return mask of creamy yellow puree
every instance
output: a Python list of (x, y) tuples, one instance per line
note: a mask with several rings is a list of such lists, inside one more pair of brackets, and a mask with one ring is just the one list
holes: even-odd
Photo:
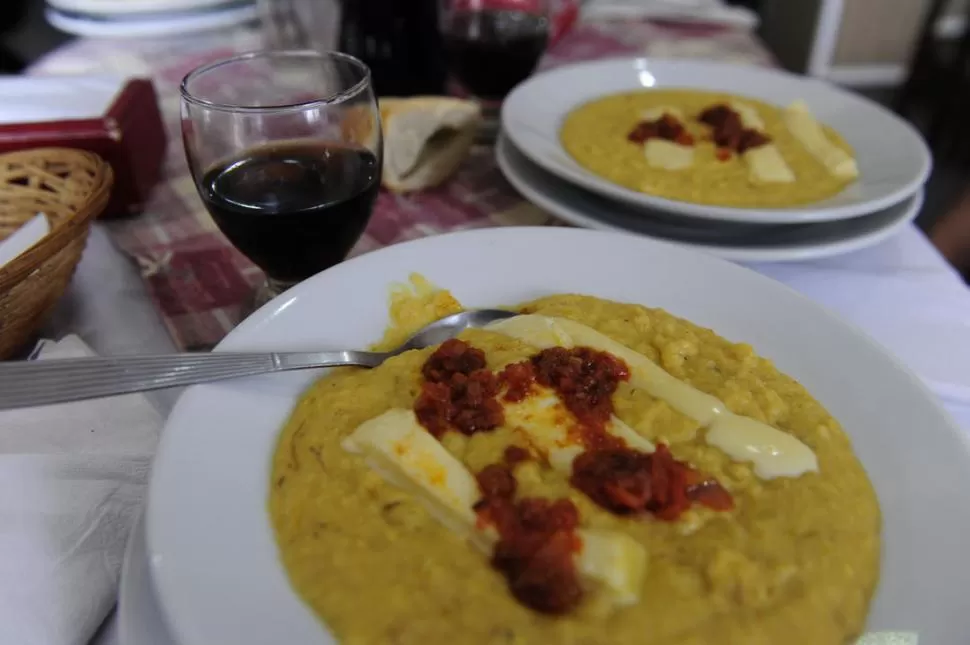
[[(580, 164), (596, 174), (633, 190), (680, 201), (732, 207), (785, 207), (815, 202), (835, 195), (851, 182), (831, 174), (789, 131), (785, 125), (779, 108), (754, 99), (727, 94), (687, 90), (652, 90), (640, 92), (611, 95), (585, 104), (567, 115), (560, 132), (563, 146)], [(791, 183), (768, 184), (751, 182), (747, 166), (736, 156), (727, 161), (717, 160), (713, 143), (701, 139), (709, 136), (710, 128), (695, 119), (705, 109), (717, 103), (741, 102), (756, 108), (768, 134), (797, 178)], [(684, 122), (696, 141), (693, 165), (685, 170), (661, 170), (648, 165), (642, 144), (627, 142), (627, 135), (642, 118), (642, 112), (659, 107), (677, 107), (684, 116)], [(825, 132), (833, 142), (851, 153), (851, 149), (835, 130), (823, 126)]]
[[(724, 514), (696, 507), (675, 522), (615, 517), (570, 488), (562, 475), (532, 462), (517, 466), (520, 494), (572, 498), (587, 527), (624, 531), (645, 546), (649, 560), (640, 603), (605, 617), (583, 608), (568, 617), (542, 617), (519, 604), (482, 554), (433, 519), (417, 501), (387, 483), (339, 443), (361, 423), (394, 407), (410, 408), (419, 390), (421, 365), (431, 350), (409, 352), (374, 370), (342, 369), (318, 381), (301, 398), (281, 435), (273, 461), (268, 507), (283, 563), (297, 592), (344, 644), (501, 644), (520, 643), (696, 645), (842, 645), (861, 632), (878, 573), (880, 515), (874, 492), (840, 425), (800, 386), (744, 344), (735, 344), (660, 310), (573, 295), (559, 295), (524, 304), (523, 311), (572, 319), (590, 326), (654, 360), (674, 376), (722, 400), (733, 412), (758, 419), (794, 435), (814, 451), (820, 471), (795, 478), (759, 479), (748, 464), (735, 462), (704, 440), (698, 422), (625, 383), (615, 398), (617, 415), (650, 441), (670, 443), (675, 456), (714, 476), (734, 495), (736, 509)], [(424, 288), (419, 299), (398, 292), (392, 311), (395, 326), (384, 341), (387, 346), (429, 321), (460, 308), (448, 294)], [(474, 472), (498, 460), (514, 433), (503, 427), (468, 439), (450, 432), (442, 443)], [(532, 347), (495, 332), (469, 331), (463, 337), (486, 352), (491, 367), (530, 356)]]

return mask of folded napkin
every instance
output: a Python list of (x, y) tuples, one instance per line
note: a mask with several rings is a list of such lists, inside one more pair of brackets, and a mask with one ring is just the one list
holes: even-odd
[[(141, 508), (151, 462), (163, 418), (144, 396), (129, 395), (115, 398), (0, 412), (0, 581), (0, 642), (21, 645), (86, 645), (114, 605), (127, 535)], [(92, 356), (91, 350), (75, 335), (56, 343), (45, 343), (38, 359)]]

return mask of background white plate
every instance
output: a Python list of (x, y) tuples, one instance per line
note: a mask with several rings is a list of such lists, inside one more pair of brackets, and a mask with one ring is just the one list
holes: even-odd
[(570, 184), (545, 171), (530, 161), (505, 138), (501, 138), (496, 147), (497, 164), (509, 182), (527, 199), (560, 219), (585, 228), (632, 233), (669, 242), (738, 262), (786, 262), (825, 258), (859, 250), (880, 243), (895, 234), (918, 215), (924, 200), (923, 189), (897, 204), (876, 213), (841, 221), (782, 225), (751, 225), (672, 217), (659, 211), (654, 213), (605, 198)]
[(137, 17), (127, 16), (120, 18), (65, 13), (53, 8), (47, 8), (45, 14), (47, 21), (59, 30), (81, 36), (107, 38), (128, 38), (174, 36), (230, 27), (248, 22), (257, 18), (257, 9), (255, 3), (214, 10), (210, 12), (146, 16)]
[[(911, 125), (872, 101), (821, 81), (761, 67), (720, 63), (640, 58), (597, 61), (561, 67), (535, 76), (518, 86), (502, 104), (502, 128), (519, 150), (544, 169), (591, 191), (638, 206), (701, 218), (760, 223), (781, 223), (829, 221), (857, 216), (884, 209), (913, 194), (925, 181), (931, 169), (931, 156), (921, 136)], [(633, 191), (593, 174), (574, 161), (560, 143), (559, 132), (564, 116), (584, 103), (614, 93), (671, 88), (689, 88), (726, 92), (755, 98), (783, 107), (798, 99), (805, 100), (819, 120), (835, 128), (855, 149), (861, 174), (859, 179), (833, 198), (798, 207), (762, 209), (719, 207), (671, 200)]]
[[(380, 337), (386, 323), (388, 286), (415, 271), (448, 288), (468, 307), (509, 303), (558, 292), (577, 292), (663, 307), (730, 338), (751, 343), (782, 370), (800, 380), (845, 426), (880, 496), (884, 518), (883, 576), (870, 614), (870, 629), (919, 631), (922, 645), (962, 643), (970, 630), (966, 599), (970, 571), (965, 545), (970, 534), (970, 455), (964, 439), (919, 380), (866, 336), (789, 289), (751, 271), (716, 258), (639, 237), (575, 229), (509, 227), (437, 236), (388, 247), (350, 260), (303, 282), (244, 321), (220, 346), (220, 350), (359, 348)], [(320, 624), (291, 588), (280, 565), (266, 508), (271, 456), (279, 431), (299, 393), (314, 375), (289, 374), (194, 387), (185, 392), (168, 420), (154, 465), (148, 498), (147, 529), (152, 576), (174, 636), (183, 645), (329, 644)]]
[(114, 15), (184, 11), (194, 11), (231, 4), (240, 4), (240, 0), (47, 0), (47, 4), (52, 7), (64, 11), (93, 14)]

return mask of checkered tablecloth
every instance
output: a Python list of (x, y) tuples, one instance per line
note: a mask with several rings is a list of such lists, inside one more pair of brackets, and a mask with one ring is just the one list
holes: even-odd
[[(149, 293), (177, 346), (185, 350), (209, 349), (247, 314), (254, 286), (262, 280), (262, 273), (226, 241), (204, 210), (188, 170), (180, 140), (178, 84), (187, 72), (202, 64), (261, 46), (257, 32), (241, 30), (228, 33), (159, 40), (80, 40), (41, 61), (31, 72), (37, 74), (110, 73), (153, 78), (158, 92), (170, 142), (163, 179), (143, 213), (138, 217), (106, 224), (115, 244), (138, 263)], [(381, 193), (368, 229), (351, 254), (360, 254), (398, 242), (451, 231), (495, 226), (557, 224), (549, 215), (521, 199), (496, 169), (491, 148), (476, 149), (453, 179), (437, 189), (407, 196)], [(581, 24), (559, 41), (542, 62), (545, 68), (572, 62), (620, 55), (641, 54), (659, 57), (693, 57), (765, 64), (771, 59), (749, 32), (706, 26), (628, 21)]]

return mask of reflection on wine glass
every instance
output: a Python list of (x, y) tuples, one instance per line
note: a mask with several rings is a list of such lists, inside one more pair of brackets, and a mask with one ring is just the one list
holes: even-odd
[(257, 306), (314, 274), (342, 261), (364, 232), (379, 188), (382, 159), (382, 141), (379, 116), (368, 68), (354, 57), (332, 52), (276, 51), (251, 53), (198, 68), (186, 76), (181, 84), (183, 141), (191, 173), (204, 204), (220, 230), (244, 254), (265, 272), (268, 280), (256, 295)]
[(448, 58), (449, 69), (453, 79), (468, 93), (486, 103), (500, 101), (517, 85), (532, 74), (545, 50), (549, 36), (550, 24), (547, 0), (444, 0), (440, 20)]

